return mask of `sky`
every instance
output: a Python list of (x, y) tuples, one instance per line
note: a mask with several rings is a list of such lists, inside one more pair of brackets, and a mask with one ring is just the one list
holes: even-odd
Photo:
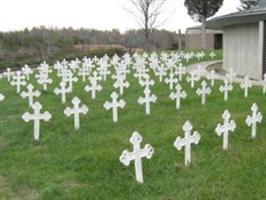
[[(118, 29), (122, 32), (131, 29), (140, 28), (131, 14), (127, 12), (125, 8), (130, 8), (128, 0), (2, 0), (0, 8), (0, 31), (6, 31), (21, 30), (27, 27), (28, 28), (37, 27), (43, 25), (47, 27), (56, 27), (60, 28), (67, 27), (71, 27), (76, 29), (81, 28), (90, 28), (102, 30), (107, 30)], [(179, 28), (184, 32), (187, 27), (197, 25), (187, 14), (187, 10), (184, 6), (184, 0), (168, 0), (167, 4), (164, 6), (160, 21), (166, 19), (166, 22), (159, 28), (177, 32)], [(224, 5), (216, 15), (217, 16), (237, 11), (237, 9), (240, 0), (224, 0)]]

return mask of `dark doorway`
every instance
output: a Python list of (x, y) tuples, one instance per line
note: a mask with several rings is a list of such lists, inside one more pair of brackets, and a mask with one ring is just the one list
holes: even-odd
[(214, 48), (217, 49), (222, 49), (223, 45), (223, 34), (215, 34), (214, 37)]
[(264, 44), (263, 51), (263, 71), (262, 69), (263, 73), (263, 76), (266, 72), (266, 21), (264, 21), (264, 39), (263, 46)]

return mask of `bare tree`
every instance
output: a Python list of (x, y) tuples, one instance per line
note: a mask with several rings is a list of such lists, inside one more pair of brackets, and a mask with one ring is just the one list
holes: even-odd
[(141, 28), (144, 32), (146, 40), (147, 39), (148, 39), (152, 30), (159, 27), (160, 26), (166, 22), (166, 20), (161, 21), (160, 22), (159, 17), (162, 13), (162, 9), (165, 4), (168, 0), (128, 0), (131, 4), (131, 8), (125, 8), (128, 12), (134, 16), (136, 21)]

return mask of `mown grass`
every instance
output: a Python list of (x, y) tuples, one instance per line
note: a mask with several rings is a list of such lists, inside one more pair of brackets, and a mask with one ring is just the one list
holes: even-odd
[[(93, 101), (88, 93), (84, 92), (85, 83), (79, 82), (74, 85), (74, 92), (67, 96), (67, 104), (61, 105), (59, 96), (55, 96), (52, 91), (59, 83), (58, 78), (53, 74), (54, 81), (49, 87), (49, 91), (44, 93), (38, 99), (44, 107), (43, 111), (50, 111), (52, 115), (51, 122), (41, 122), (41, 142), (34, 142), (32, 133), (33, 127), (32, 123), (25, 123), (21, 118), (22, 114), (29, 110), (27, 102), (15, 93), (15, 88), (9, 85), (5, 80), (1, 80), (1, 92), (5, 94), (6, 98), (0, 105), (1, 120), (0, 143), (0, 199), (40, 199), (44, 200), (123, 199), (167, 200), (174, 199), (242, 199), (266, 199), (266, 137), (265, 133), (266, 127), (265, 120), (258, 127), (258, 137), (251, 141), (250, 130), (245, 123), (245, 118), (250, 112), (250, 107), (254, 101), (258, 104), (262, 113), (266, 114), (266, 106), (265, 99), (259, 87), (253, 87), (247, 100), (243, 98), (243, 93), (238, 84), (234, 85), (234, 91), (230, 94), (228, 103), (223, 101), (223, 95), (217, 90), (221, 82), (217, 82), (204, 107), (200, 103), (200, 99), (185, 81), (181, 83), (188, 94), (187, 100), (182, 101), (181, 111), (176, 112), (175, 107), (175, 102), (169, 99), (169, 89), (166, 84), (157, 82), (152, 89), (159, 99), (152, 107), (150, 116), (144, 115), (144, 107), (137, 104), (138, 97), (144, 92), (132, 74), (127, 77), (131, 85), (125, 92), (123, 98), (127, 103), (125, 109), (119, 109), (119, 123), (112, 123), (112, 112), (104, 110), (103, 105), (105, 101), (110, 99), (110, 95), (113, 90), (113, 80), (109, 78), (107, 82), (102, 82), (103, 90), (97, 94), (97, 98)], [(129, 140), (133, 131), (139, 131), (144, 138), (142, 145), (149, 143), (155, 148), (155, 153), (151, 160), (143, 160), (144, 178), (144, 185), (136, 184), (133, 164), (128, 167), (123, 166), (119, 161), (119, 156), (124, 149), (133, 150)], [(197, 131), (201, 134), (202, 138), (198, 146), (193, 146), (193, 161), (190, 167), (184, 167), (184, 153), (176, 150), (172, 144), (177, 136), (183, 136), (182, 126), (186, 120), (190, 120)], [(215, 134), (215, 126), (222, 121), (222, 112), (228, 108), (237, 124), (237, 129), (230, 137), (230, 146), (228, 152), (222, 151), (222, 139)], [(71, 105), (70, 100), (77, 95), (90, 109), (89, 113), (81, 118), (81, 127), (80, 131), (75, 131), (73, 125), (73, 118), (66, 118), (63, 113), (64, 108)], [(41, 89), (32, 76), (32, 82), (36, 88)], [(199, 82), (196, 88), (200, 86)]]

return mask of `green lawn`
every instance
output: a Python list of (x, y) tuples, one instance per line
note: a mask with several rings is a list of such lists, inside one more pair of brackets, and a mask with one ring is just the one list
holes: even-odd
[[(177, 112), (175, 108), (175, 102), (169, 99), (169, 87), (163, 83), (159, 83), (157, 78), (153, 77), (157, 81), (152, 90), (158, 97), (157, 102), (152, 105), (150, 117), (144, 114), (144, 106), (137, 104), (138, 97), (143, 95), (143, 90), (131, 73), (128, 77), (131, 87), (125, 91), (123, 98), (127, 103), (125, 108), (119, 110), (119, 118), (118, 123), (112, 123), (112, 111), (106, 111), (103, 107), (104, 102), (110, 99), (110, 95), (113, 90), (113, 80), (109, 78), (107, 82), (102, 82), (103, 90), (97, 94), (97, 98), (93, 100), (84, 90), (86, 83), (80, 82), (74, 85), (74, 92), (68, 96), (66, 105), (61, 104), (60, 97), (53, 94), (53, 89), (59, 85), (59, 79), (53, 74), (54, 81), (49, 87), (49, 91), (43, 93), (39, 100), (44, 107), (43, 111), (49, 111), (52, 115), (50, 122), (41, 122), (41, 139), (39, 143), (33, 142), (33, 123), (26, 123), (20, 118), (25, 111), (32, 111), (28, 106), (27, 101), (15, 93), (15, 88), (9, 85), (6, 80), (0, 80), (1, 92), (7, 97), (0, 105), (0, 200), (9, 199), (78, 200), (93, 199), (106, 200), (129, 199), (144, 200), (209, 199), (230, 199), (234, 200), (257, 199), (266, 199), (266, 125), (265, 120), (258, 126), (258, 134), (256, 140), (251, 140), (250, 130), (245, 123), (245, 118), (250, 112), (250, 108), (253, 102), (257, 103), (262, 113), (266, 114), (266, 98), (259, 87), (253, 87), (247, 100), (243, 98), (243, 93), (238, 84), (234, 85), (234, 91), (229, 96), (229, 102), (223, 102), (223, 95), (217, 90), (222, 82), (217, 82), (205, 106), (201, 106), (200, 99), (195, 93), (196, 88), (192, 90), (187, 82), (182, 82), (183, 88), (189, 93), (187, 99), (182, 101), (181, 110)], [(151, 160), (143, 160), (144, 185), (136, 184), (133, 163), (128, 167), (123, 166), (119, 161), (119, 157), (124, 149), (132, 150), (132, 146), (128, 140), (134, 131), (139, 131), (143, 137), (142, 147), (148, 143), (154, 147), (155, 152)], [(202, 136), (200, 144), (192, 148), (192, 164), (189, 168), (184, 166), (184, 151), (178, 151), (174, 148), (173, 144), (177, 136), (183, 136), (182, 125), (189, 119)], [(229, 151), (222, 151), (222, 138), (217, 136), (214, 130), (217, 124), (222, 122), (222, 114), (225, 109), (229, 110), (237, 124), (237, 129), (229, 138)], [(77, 95), (90, 109), (87, 115), (81, 117), (81, 128), (78, 132), (74, 130), (72, 117), (68, 118), (63, 114), (64, 107), (71, 105), (70, 100)], [(32, 77), (34, 85), (40, 90), (41, 88)]]

